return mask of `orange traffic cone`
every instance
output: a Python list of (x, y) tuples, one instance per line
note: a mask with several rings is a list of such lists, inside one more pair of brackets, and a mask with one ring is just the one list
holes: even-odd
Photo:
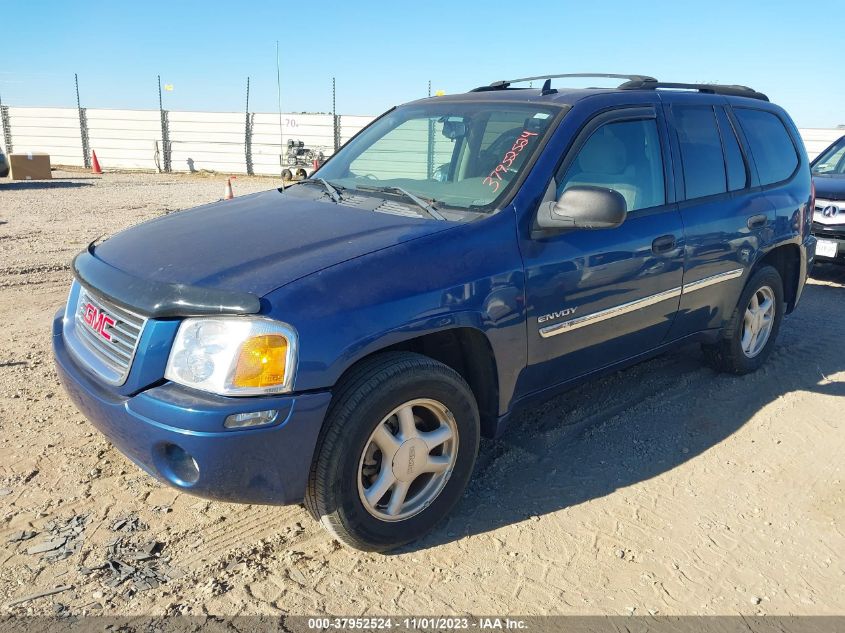
[(231, 183), (231, 177), (227, 178), (227, 182), (224, 189), (224, 199), (227, 200), (231, 199), (234, 197), (232, 188)]
[(102, 174), (102, 171), (96, 155), (96, 151), (92, 150), (92, 174)]

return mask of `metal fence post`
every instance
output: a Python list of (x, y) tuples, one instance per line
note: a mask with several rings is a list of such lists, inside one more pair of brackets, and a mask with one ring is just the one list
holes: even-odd
[(252, 156), (252, 123), (249, 111), (249, 98), (250, 78), (247, 76), (246, 91), (245, 124), (245, 136), (244, 143), (245, 155), (246, 171), (248, 175), (254, 175)]
[(78, 113), (79, 119), (80, 131), (83, 159), (83, 164), (85, 168), (91, 168), (91, 158), (89, 136), (86, 109), (82, 108), (80, 98), (79, 91), (78, 76), (76, 72), (74, 75), (76, 95)]
[(171, 150), (169, 136), (169, 128), (168, 113), (163, 107), (160, 75), (157, 76), (158, 82), (158, 92), (161, 124), (162, 144), (162, 154), (163, 160), (162, 171), (166, 173), (171, 173)]
[(340, 121), (336, 111), (336, 81), (334, 77), (332, 79), (332, 104), (333, 126), (333, 147), (335, 153), (340, 148)]
[[(433, 118), (428, 118), (428, 138), (427, 161), (427, 177), (429, 180), (433, 178), (434, 168), (434, 148), (435, 128)], [(429, 79), (428, 84), (428, 97), (431, 97), (431, 82)]]
[(9, 107), (1, 104), (0, 105), (0, 123), (2, 123), (3, 140), (4, 142), (6, 155), (8, 156), (13, 153), (13, 148), (12, 137), (9, 113)]

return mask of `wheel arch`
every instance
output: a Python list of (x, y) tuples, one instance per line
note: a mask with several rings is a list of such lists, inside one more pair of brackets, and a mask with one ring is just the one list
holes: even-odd
[(793, 243), (787, 243), (774, 247), (758, 260), (753, 269), (751, 274), (766, 266), (772, 266), (778, 271), (783, 282), (784, 300), (786, 304), (786, 314), (791, 313), (795, 308), (799, 294), (801, 267), (801, 254), (800, 247)]
[(442, 363), (454, 370), (467, 382), (476, 400), (480, 416), (482, 436), (494, 437), (499, 411), (499, 391), (498, 368), (493, 348), (487, 336), (479, 329), (467, 326), (458, 326), (407, 338), (368, 352), (346, 367), (337, 382), (338, 385), (361, 364), (382, 353), (396, 351), (406, 351), (420, 354)]

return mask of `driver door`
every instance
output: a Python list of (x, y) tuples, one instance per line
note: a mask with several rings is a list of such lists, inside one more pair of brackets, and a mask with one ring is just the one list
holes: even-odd
[(534, 230), (520, 241), (526, 273), (528, 362), (524, 388), (529, 392), (552, 386), (641, 354), (662, 344), (678, 309), (683, 273), (684, 234), (680, 214), (670, 195), (669, 145), (661, 112), (652, 106), (618, 108), (598, 115), (584, 126), (554, 179), (556, 197), (574, 185), (590, 185), (617, 190), (625, 199), (628, 213), (624, 224), (614, 229)]

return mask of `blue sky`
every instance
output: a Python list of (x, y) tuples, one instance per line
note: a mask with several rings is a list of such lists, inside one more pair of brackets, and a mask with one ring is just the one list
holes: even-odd
[(501, 78), (549, 73), (592, 71), (650, 74), (667, 81), (714, 81), (746, 84), (766, 93), (790, 112), (800, 127), (829, 127), (845, 123), (845, 68), (838, 44), (845, 30), (822, 36), (828, 25), (845, 25), (845, 1), (819, 0), (810, 5), (793, 1), (712, 0), (708, 2), (662, 2), (533, 0), (529, 2), (378, 2), (367, 0), (340, 2), (223, 2), (186, 0), (141, 0), (129, 2), (14, 0), (4, 3), (2, 14), (4, 40), (0, 58), (0, 94), (5, 105), (74, 106), (73, 72), (79, 73), (83, 107), (157, 108), (156, 74), (175, 88), (164, 96), (166, 109), (243, 111), (246, 76), (251, 76), (251, 111), (276, 111), (275, 40), (281, 41), (282, 107), (285, 111), (331, 111), (331, 76), (337, 77), (337, 111), (349, 114), (376, 114), (395, 104), (425, 96), (429, 79), (434, 90), (457, 92)]

